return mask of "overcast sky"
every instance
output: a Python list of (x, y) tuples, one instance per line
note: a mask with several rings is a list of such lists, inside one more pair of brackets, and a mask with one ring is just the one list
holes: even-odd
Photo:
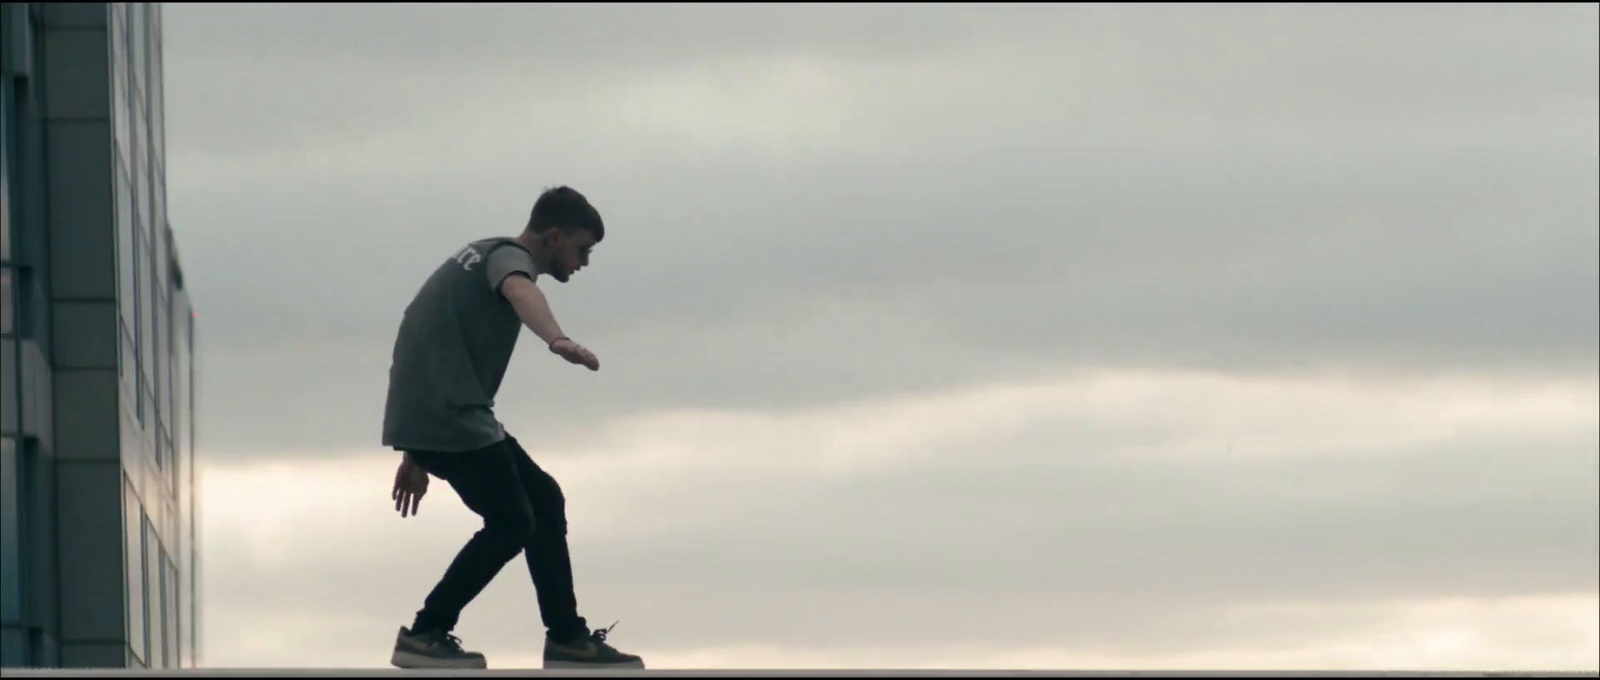
[[(396, 455), (378, 445), (387, 367), (400, 312), (431, 269), (470, 239), (517, 233), (542, 188), (566, 183), (589, 195), (609, 226), (590, 270), (545, 288), (566, 331), (602, 357), (599, 374), (563, 364), (527, 335), (499, 396), (499, 416), (567, 490), (581, 610), (654, 668), (737, 667), (1593, 668), (1600, 653), (1600, 330), (1600, 14), (1594, 6), (168, 5), (164, 13), (170, 212), (200, 320), (200, 450), (204, 460), (204, 662), (214, 666), (375, 666), (476, 523), (444, 484), (436, 485), (416, 520), (394, 517), (388, 495)], [(541, 629), (526, 570), (513, 561), (457, 629), (496, 668), (538, 665)]]

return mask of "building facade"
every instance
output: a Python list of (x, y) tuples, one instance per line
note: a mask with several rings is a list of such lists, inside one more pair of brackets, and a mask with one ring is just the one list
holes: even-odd
[(148, 3), (5, 3), (0, 6), (0, 287), (0, 380), (0, 666), (182, 668), (199, 665), (194, 389), (195, 323), (167, 216), (160, 5)]

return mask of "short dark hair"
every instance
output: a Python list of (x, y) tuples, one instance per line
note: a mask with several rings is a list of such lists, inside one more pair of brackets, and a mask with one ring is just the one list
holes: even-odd
[(597, 242), (604, 238), (604, 223), (599, 213), (581, 193), (567, 186), (560, 186), (546, 190), (538, 199), (532, 209), (527, 226), (528, 230), (535, 233), (543, 233), (554, 227), (566, 233), (585, 231), (591, 232)]

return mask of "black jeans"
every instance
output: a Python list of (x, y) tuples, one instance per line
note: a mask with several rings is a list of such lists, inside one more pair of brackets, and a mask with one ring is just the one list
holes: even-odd
[(585, 620), (578, 615), (568, 546), (564, 496), (557, 482), (534, 462), (509, 434), (503, 441), (480, 450), (462, 453), (408, 452), (415, 464), (451, 485), (468, 508), (483, 518), (484, 526), (464, 546), (418, 612), (413, 629), (453, 630), (463, 610), (519, 551), (524, 553), (534, 585), (543, 622), (551, 638), (564, 643), (588, 634)]

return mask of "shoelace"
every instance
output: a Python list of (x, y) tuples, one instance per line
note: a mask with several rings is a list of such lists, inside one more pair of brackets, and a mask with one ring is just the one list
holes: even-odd
[(439, 644), (446, 647), (450, 652), (459, 653), (463, 652), (460, 638), (449, 633), (445, 633), (441, 635)]
[(597, 644), (605, 644), (609, 633), (616, 628), (620, 621), (616, 621), (610, 626), (604, 629), (598, 629), (592, 632), (591, 639)]

